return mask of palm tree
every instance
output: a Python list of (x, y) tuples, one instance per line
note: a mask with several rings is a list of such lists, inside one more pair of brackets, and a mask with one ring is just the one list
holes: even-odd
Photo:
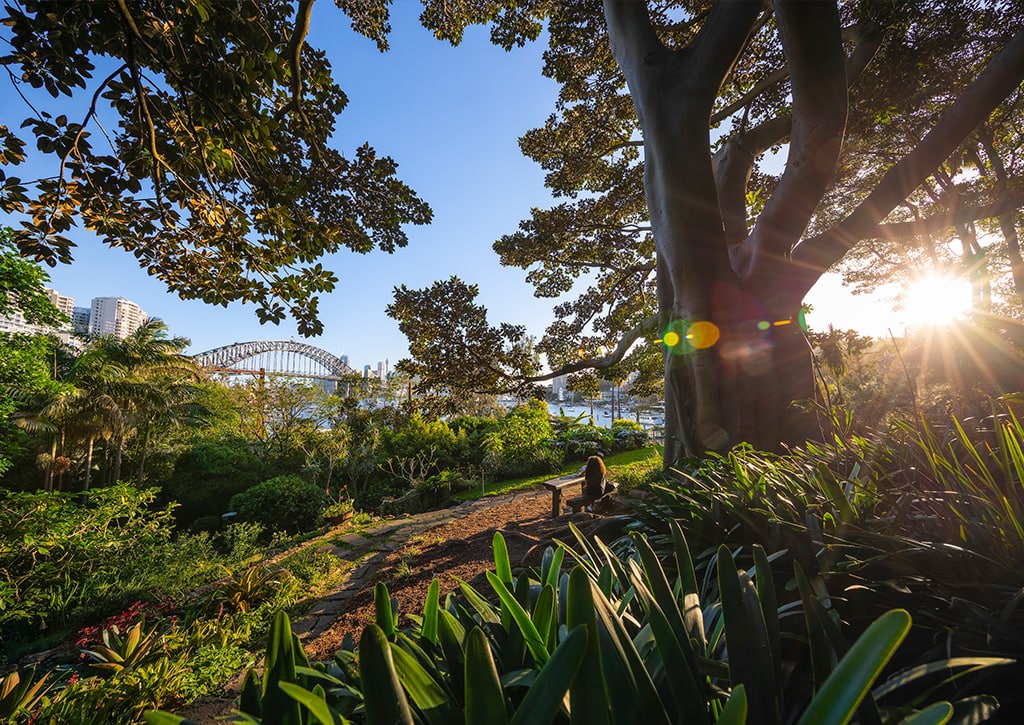
[(95, 442), (100, 439), (108, 440), (123, 430), (124, 416), (116, 401), (110, 395), (102, 394), (87, 394), (82, 398), (81, 403), (74, 411), (69, 423), (69, 430), (76, 437), (86, 442), (86, 454), (84, 464), (84, 480), (82, 488), (83, 495), (90, 490), (93, 457)]
[(201, 377), (200, 369), (194, 361), (181, 353), (191, 342), (185, 337), (166, 338), (167, 328), (163, 321), (153, 318), (127, 338), (102, 337), (96, 343), (93, 349), (104, 366), (112, 366), (123, 373), (123, 377), (102, 376), (107, 384), (107, 392), (117, 403), (124, 417), (124, 425), (115, 435), (114, 480), (119, 480), (123, 450), (130, 433), (136, 432), (140, 441), (137, 481), (141, 486), (152, 433), (155, 427), (178, 425), (198, 414), (193, 402), (197, 391), (196, 384)]
[(49, 452), (40, 454), (37, 459), (44, 472), (44, 489), (48, 492), (53, 491), (54, 475), (58, 470), (58, 452), (63, 453), (67, 434), (67, 424), (71, 417), (74, 408), (82, 394), (81, 390), (69, 385), (64, 385), (61, 389), (43, 398), (37, 400), (29, 409), (16, 412), (13, 417), (14, 424), (31, 433), (43, 433), (48, 436)]
[(124, 443), (138, 430), (140, 441), (138, 481), (141, 485), (152, 429), (157, 425), (173, 425), (194, 415), (191, 404), (201, 372), (197, 365), (180, 351), (190, 344), (187, 338), (166, 338), (166, 326), (161, 320), (150, 320), (125, 340), (108, 335), (95, 340), (72, 365), (61, 390), (38, 403), (31, 412), (23, 412), (16, 417), (16, 423), (25, 429), (49, 434), (50, 453), (41, 455), (46, 473), (44, 487), (51, 491), (59, 444), (62, 452), (68, 442), (80, 442), (84, 447), (85, 470), (83, 492), (90, 488), (95, 443), (99, 440), (112, 441), (113, 464), (110, 473), (113, 480), (119, 480)]

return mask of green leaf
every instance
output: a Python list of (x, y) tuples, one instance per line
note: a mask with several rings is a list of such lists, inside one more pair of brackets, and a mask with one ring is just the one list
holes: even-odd
[[(752, 547), (756, 573), (756, 581), (757, 597), (760, 603), (771, 652), (771, 657), (774, 664), (773, 672), (776, 688), (783, 682), (781, 638), (776, 595), (774, 581), (769, 558), (762, 546), (756, 544)], [(781, 702), (777, 702), (777, 706), (781, 709)]]
[(561, 569), (565, 554), (565, 547), (559, 546), (554, 552), (551, 559), (550, 565), (543, 573), (542, 583), (550, 585), (556, 592), (558, 591), (559, 581), (561, 574)]
[(262, 717), (284, 725), (298, 725), (301, 721), (301, 713), (298, 703), (286, 695), (277, 685), (282, 682), (295, 683), (297, 679), (296, 666), (296, 654), (293, 648), (294, 642), (289, 619), (285, 611), (279, 611), (274, 617), (268, 637), (266, 658), (262, 684)]
[(591, 581), (583, 567), (576, 565), (569, 574), (566, 623), (569, 631), (583, 627), (587, 633), (587, 648), (581, 668), (569, 689), (570, 699), (570, 724), (597, 725), (611, 722), (611, 717), (607, 686), (601, 660), (601, 655), (594, 601), (591, 591)]
[(774, 672), (775, 666), (760, 602), (753, 586), (745, 572), (738, 571), (732, 556), (727, 547), (723, 545), (718, 549), (718, 578), (728, 652), (730, 677), (733, 686), (744, 684), (752, 723), (781, 721), (781, 714), (776, 707)]
[(414, 657), (397, 644), (391, 643), (390, 648), (395, 670), (404, 689), (415, 705), (424, 715), (426, 721), (434, 725), (443, 725), (450, 722), (459, 715), (459, 710), (452, 705), (449, 695), (439, 684), (440, 675), (435, 671), (434, 676)]
[(500, 725), (508, 722), (505, 698), (487, 638), (482, 629), (475, 627), (469, 633), (467, 639), (465, 669), (465, 719), (467, 723), (493, 723)]
[(905, 610), (897, 609), (885, 613), (871, 624), (852, 646), (814, 697), (799, 721), (799, 725), (827, 725), (849, 722), (863, 698), (868, 695), (871, 685), (891, 658), (910, 629), (911, 617)]
[(679, 710), (678, 718), (689, 723), (708, 723), (707, 708), (707, 699), (698, 684), (698, 672), (689, 663), (696, 658), (691, 651), (688, 656), (683, 650), (692, 648), (688, 639), (682, 642), (677, 639), (670, 623), (650, 590), (637, 573), (632, 572), (633, 588), (640, 603), (647, 615), (648, 622), (666, 671), (666, 675), (673, 685), (668, 691)]
[(367, 722), (371, 725), (393, 725), (397, 723), (411, 725), (413, 720), (405, 693), (401, 686), (394, 664), (389, 644), (383, 630), (375, 624), (370, 624), (364, 630), (360, 640), (359, 653), (360, 657), (359, 668), (363, 691)]
[(177, 715), (160, 711), (151, 710), (144, 712), (143, 717), (148, 725), (200, 725), (192, 721)]
[(858, 518), (857, 511), (853, 508), (831, 469), (822, 463), (817, 468), (817, 480), (821, 483), (823, 491), (836, 507), (843, 523), (852, 523)]
[(832, 670), (832, 650), (824, 621), (827, 616), (822, 606), (813, 592), (801, 565), (798, 561), (794, 560), (794, 571), (804, 609), (805, 624), (807, 628), (814, 686), (817, 691), (827, 679)]
[[(609, 635), (606, 643), (602, 638), (602, 661), (611, 692), (612, 704), (617, 717), (627, 721), (631, 716), (647, 725), (668, 725), (671, 719), (644, 661), (641, 657), (633, 640), (625, 628), (610, 601), (593, 591), (593, 596), (598, 626)], [(631, 707), (623, 704), (623, 690), (628, 691), (628, 696), (632, 701)], [(629, 713), (635, 708), (636, 714)]]
[[(940, 660), (913, 667), (899, 672), (890, 677), (883, 683), (872, 690), (872, 695), (877, 699), (884, 697), (897, 689), (918, 679), (937, 672), (947, 671), (959, 668), (969, 668), (970, 672), (988, 667), (1015, 663), (1014, 659), (987, 657), (960, 657)], [(949, 682), (957, 676), (952, 676), (943, 682)]]
[(447, 670), (452, 678), (452, 686), (455, 692), (463, 691), (463, 675), (465, 658), (463, 643), (466, 635), (462, 626), (454, 616), (445, 609), (441, 609), (439, 613), (438, 639)]
[(603, 559), (599, 551), (592, 543), (579, 529), (574, 523), (569, 522), (568, 526), (580, 544), (586, 556), (586, 560), (582, 561), (576, 556), (578, 564), (583, 566), (596, 578), (599, 573), (600, 564)]
[(423, 619), (420, 630), (420, 635), (424, 640), (436, 645), (438, 641), (437, 637), (439, 602), (439, 583), (436, 579), (431, 582), (429, 587), (424, 607), (423, 615)]
[(392, 609), (391, 602), (388, 590), (386, 586), (383, 582), (377, 582), (374, 589), (374, 598), (376, 617), (376, 622), (388, 639), (394, 637), (396, 630), (396, 616)]
[(748, 705), (745, 689), (743, 685), (737, 685), (732, 691), (723, 709), (716, 722), (716, 725), (747, 725)]
[[(689, 636), (677, 600), (669, 583), (659, 560), (645, 537), (637, 535), (633, 540), (641, 559), (645, 579), (655, 600), (660, 606), (672, 628), (676, 640), (681, 643), (688, 640)], [(696, 658), (691, 647), (685, 647), (684, 652), (690, 670), (696, 670)]]
[(244, 713), (257, 717), (262, 717), (262, 687), (258, 674), (253, 670), (249, 670), (244, 677), (239, 699), (239, 710)]
[(294, 683), (280, 682), (279, 687), (290, 697), (305, 707), (320, 725), (335, 725), (342, 720), (331, 711), (324, 698), (322, 688), (317, 686), (318, 693), (311, 692)]
[(503, 607), (507, 610), (518, 627), (537, 666), (543, 666), (550, 656), (546, 643), (546, 637), (542, 638), (530, 617), (504, 584), (494, 573), (487, 571), (486, 576), (502, 603)]
[(586, 654), (588, 636), (585, 628), (579, 627), (568, 632), (566, 636), (553, 652), (551, 657), (535, 678), (512, 718), (511, 725), (533, 725), (537, 723), (549, 723), (553, 721), (560, 710), (566, 693), (577, 674)]
[(555, 602), (554, 589), (549, 585), (545, 584), (541, 589), (536, 601), (531, 618), (539, 634), (544, 640), (545, 648), (551, 653), (557, 645), (557, 616), (554, 610)]
[(512, 585), (512, 574), (510, 561), (506, 543), (500, 531), (495, 531), (492, 541), (495, 565), (495, 572), (499, 580), (505, 584), (510, 590)]
[(707, 644), (704, 630), (703, 615), (700, 599), (700, 591), (688, 545), (679, 523), (673, 519), (669, 519), (669, 527), (672, 534), (677, 568), (682, 590), (683, 618), (686, 631), (690, 638), (698, 642), (701, 650), (706, 650)]
[(499, 625), (502, 622), (500, 614), (491, 603), (483, 597), (468, 583), (460, 579), (456, 578), (459, 583), (460, 589), (467, 601), (480, 616), (482, 621), (486, 623)]
[(942, 701), (931, 705), (905, 718), (901, 721), (901, 725), (945, 725), (952, 717), (954, 713), (954, 707), (948, 702)]

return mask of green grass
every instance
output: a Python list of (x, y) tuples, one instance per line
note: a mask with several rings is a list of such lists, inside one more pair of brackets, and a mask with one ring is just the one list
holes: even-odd
[[(488, 496), (494, 496), (527, 489), (549, 479), (577, 472), (582, 464), (577, 462), (564, 465), (556, 474), (544, 474), (487, 483), (482, 493), (479, 486), (458, 493), (453, 497), (459, 500), (470, 500)], [(610, 478), (615, 479), (617, 475), (628, 473), (631, 479), (635, 471), (641, 470), (645, 472), (660, 468), (662, 453), (660, 447), (648, 447), (614, 454), (604, 459)]]

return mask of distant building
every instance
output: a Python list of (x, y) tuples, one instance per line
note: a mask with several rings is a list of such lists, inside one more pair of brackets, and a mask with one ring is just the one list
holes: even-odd
[(0, 315), (0, 332), (12, 334), (53, 335), (65, 343), (69, 342), (73, 332), (71, 322), (72, 313), (74, 309), (74, 298), (63, 296), (51, 289), (45, 289), (46, 294), (52, 304), (63, 314), (68, 318), (68, 322), (59, 326), (50, 326), (28, 322), (20, 310), (14, 310), (6, 315)]
[(108, 335), (123, 339), (131, 335), (149, 320), (148, 316), (136, 303), (121, 297), (98, 297), (92, 299), (88, 329), (90, 335), (97, 336)]
[(56, 291), (51, 289), (45, 289), (47, 296), (51, 302), (58, 310), (70, 320), (72, 317), (74, 309), (74, 298), (61, 295)]
[(72, 328), (76, 334), (85, 336), (89, 334), (90, 308), (75, 306), (73, 310), (71, 317)]

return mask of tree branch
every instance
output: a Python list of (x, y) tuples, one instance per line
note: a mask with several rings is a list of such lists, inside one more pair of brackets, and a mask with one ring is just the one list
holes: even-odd
[(789, 67), (782, 67), (772, 72), (764, 78), (738, 99), (724, 108), (714, 113), (710, 118), (710, 125), (715, 125), (723, 121), (734, 113), (746, 106), (763, 92), (769, 88), (776, 85), (789, 77)]
[(718, 2), (713, 8), (708, 18), (688, 48), (692, 55), (690, 62), (692, 68), (700, 69), (701, 81), (715, 86), (710, 91), (717, 92), (723, 80), (731, 69), (748, 38), (764, 4), (759, 0), (735, 0), (731, 2)]
[(604, 14), (609, 34), (609, 38), (613, 55), (633, 89), (636, 81), (635, 73), (650, 53), (668, 51), (658, 37), (652, 25), (645, 0), (603, 0)]
[(974, 82), (969, 85), (916, 147), (891, 168), (864, 201), (845, 219), (830, 229), (802, 242), (792, 252), (792, 262), (803, 269), (803, 284), (805, 294), (821, 274), (840, 259), (855, 244), (868, 236), (885, 217), (932, 173), (955, 150), (1024, 79), (1024, 30), (1021, 30), (990, 62)]
[(1024, 205), (1024, 193), (1008, 194), (990, 204), (975, 206), (960, 206), (956, 210), (906, 222), (896, 222), (876, 225), (873, 231), (865, 235), (864, 239), (873, 238), (893, 241), (908, 237), (934, 234), (950, 227), (954, 227), (983, 219), (995, 218)]
[(291, 99), (278, 113), (278, 117), (282, 117), (288, 112), (295, 109), (300, 115), (304, 115), (301, 106), (303, 87), (301, 68), (301, 51), (310, 28), (312, 7), (315, 0), (299, 0), (296, 15), (295, 26), (289, 40), (287, 51), (287, 57), (291, 71), (290, 88)]
[(603, 370), (611, 367), (622, 360), (625, 355), (636, 341), (643, 336), (655, 332), (658, 326), (658, 315), (654, 314), (646, 318), (624, 334), (613, 351), (606, 356), (599, 358), (589, 358), (567, 364), (553, 371), (537, 376), (526, 377), (524, 381), (530, 383), (541, 382), (572, 373), (587, 369)]
[(842, 50), (838, 9), (834, 3), (776, 0), (775, 9), (780, 34), (792, 80), (793, 118), (787, 164), (779, 183), (766, 205), (745, 245), (750, 245), (750, 268), (744, 271), (750, 277), (760, 277), (766, 269), (782, 260), (802, 234), (832, 178), (841, 149), (848, 104), (844, 54)]
[[(848, 88), (852, 86), (862, 73), (879, 48), (883, 35), (880, 28), (874, 23), (865, 27), (844, 28), (841, 33), (843, 40), (848, 40), (852, 34), (857, 43), (846, 63), (846, 74), (848, 81)], [(785, 66), (770, 73), (740, 98), (712, 115), (710, 121), (711, 126), (719, 123), (746, 106), (767, 89), (780, 83), (790, 76), (789, 68)]]

